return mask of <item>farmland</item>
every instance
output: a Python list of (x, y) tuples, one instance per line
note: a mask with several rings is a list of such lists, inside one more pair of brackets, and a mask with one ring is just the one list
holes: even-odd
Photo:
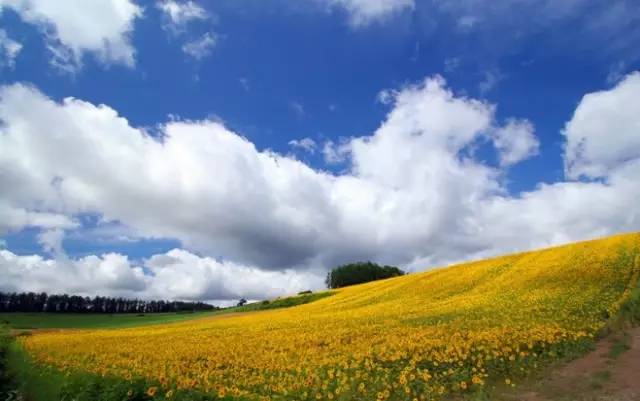
[(195, 319), (214, 315), (221, 312), (220, 311), (183, 313), (130, 314), (67, 314), (45, 313), (0, 313), (0, 323), (3, 323), (14, 329), (28, 330), (33, 329), (62, 329), (89, 328), (96, 329), (132, 327), (168, 323), (179, 321)]
[(65, 375), (89, 374), (124, 381), (146, 380), (146, 398), (179, 398), (182, 392), (197, 391), (209, 394), (214, 398), (257, 400), (439, 400), (454, 394), (476, 393), (491, 385), (515, 386), (521, 378), (549, 362), (586, 352), (636, 290), (640, 273), (640, 234), (629, 234), (473, 262), (336, 290), (334, 294), (297, 307), (225, 315), (153, 326), (105, 330), (80, 330), (37, 333), (19, 338), (19, 344), (39, 366), (48, 366)]

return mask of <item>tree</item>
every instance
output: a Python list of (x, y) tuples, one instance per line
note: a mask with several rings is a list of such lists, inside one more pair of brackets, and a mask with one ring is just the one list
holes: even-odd
[(371, 262), (358, 262), (347, 264), (336, 267), (332, 271), (328, 273), (325, 282), (328, 288), (336, 288), (373, 281), (388, 278), (405, 275), (405, 272), (396, 267), (386, 265), (382, 266)]
[(246, 304), (247, 302), (247, 300), (243, 298), (241, 298), (238, 303), (237, 306), (241, 307), (242, 306)]

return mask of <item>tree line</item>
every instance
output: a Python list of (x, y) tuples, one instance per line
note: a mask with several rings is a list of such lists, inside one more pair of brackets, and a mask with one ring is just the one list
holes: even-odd
[(61, 294), (51, 295), (44, 293), (25, 292), (21, 293), (0, 293), (0, 312), (44, 312), (67, 313), (105, 313), (109, 314), (126, 313), (147, 313), (201, 311), (219, 309), (218, 307), (202, 302), (194, 302), (153, 300), (149, 301), (145, 300), (95, 296), (93, 298), (74, 295)]

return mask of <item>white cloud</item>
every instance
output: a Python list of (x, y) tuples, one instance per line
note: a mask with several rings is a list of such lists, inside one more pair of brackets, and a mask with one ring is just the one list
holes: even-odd
[[(7, 196), (0, 198), (0, 235), (27, 227), (38, 227), (44, 229), (54, 229), (56, 228), (69, 229), (78, 227), (78, 224), (71, 218), (63, 214), (58, 213), (40, 212), (28, 210), (23, 207), (9, 205)], [(4, 184), (11, 182), (13, 178), (7, 176), (0, 180)], [(0, 173), (3, 171), (8, 171), (8, 169), (0, 169)], [(4, 186), (4, 188), (10, 188), (10, 186)]]
[(299, 140), (292, 140), (287, 143), (294, 148), (297, 148), (305, 151), (310, 153), (314, 153), (317, 146), (316, 142), (311, 138), (306, 137)]
[(18, 256), (7, 250), (0, 249), (0, 275), (4, 278), (0, 284), (0, 292), (25, 291), (79, 294), (85, 296), (104, 295), (151, 299), (170, 299), (228, 301), (242, 299), (266, 299), (288, 294), (294, 294), (302, 290), (321, 287), (323, 279), (321, 275), (308, 272), (285, 271), (281, 272), (261, 270), (257, 268), (228, 262), (219, 262), (210, 258), (198, 256), (184, 250), (175, 249), (163, 254), (157, 254), (142, 263), (134, 263), (123, 255), (110, 253), (99, 256), (89, 256), (75, 260), (65, 259), (46, 259), (39, 256)]
[(360, 27), (375, 22), (384, 20), (403, 11), (414, 9), (414, 0), (321, 0), (327, 2), (331, 6), (340, 7), (347, 11), (349, 15), (351, 25), (355, 27)]
[(63, 247), (64, 231), (60, 229), (51, 229), (40, 232), (37, 238), (42, 247), (44, 251), (49, 253), (55, 256), (66, 256)]
[(22, 44), (8, 37), (6, 31), (0, 28), (0, 66), (11, 68), (15, 67), (15, 59), (18, 55), (22, 48)]
[(150, 277), (145, 275), (142, 268), (131, 266), (126, 256), (115, 254), (107, 254), (100, 257), (90, 256), (74, 261), (58, 259), (45, 259), (39, 256), (18, 256), (7, 250), (0, 250), (0, 270), (3, 280), (0, 286), (0, 291), (25, 291), (80, 294), (84, 295), (103, 294), (116, 296), (130, 294), (144, 290)]
[(169, 20), (170, 24), (165, 25), (165, 29), (171, 29), (180, 30), (184, 29), (187, 23), (196, 20), (203, 20), (209, 18), (210, 16), (207, 11), (193, 1), (179, 2), (171, 0), (157, 2), (157, 7), (162, 11)]
[(217, 37), (214, 33), (207, 32), (200, 37), (194, 40), (185, 43), (182, 47), (183, 52), (197, 60), (200, 60), (210, 55), (214, 48), (217, 43)]
[(492, 134), (492, 138), (495, 147), (499, 154), (500, 162), (500, 166), (509, 166), (531, 157), (537, 155), (539, 151), (539, 142), (534, 133), (534, 127), (529, 121), (513, 120), (508, 121), (506, 125), (495, 130)]
[[(130, 42), (130, 37), (132, 32), (135, 19), (142, 16), (142, 9), (129, 0), (96, 0), (92, 1), (78, 0), (68, 0), (63, 2), (44, 0), (0, 0), (0, 9), (7, 7), (17, 12), (24, 21), (35, 25), (46, 35), (49, 46), (54, 52), (54, 64), (60, 64), (63, 59), (65, 69), (76, 69), (80, 66), (85, 53), (90, 53), (106, 64), (112, 63), (133, 66), (135, 52)], [(60, 58), (59, 54), (65, 54), (65, 58)]]
[(589, 178), (608, 177), (611, 173), (627, 163), (634, 163), (640, 156), (640, 104), (638, 100), (640, 95), (640, 72), (635, 72), (622, 80), (617, 86), (610, 90), (591, 93), (584, 96), (577, 107), (571, 120), (567, 123), (563, 132), (566, 137), (566, 145), (565, 168), (567, 176), (574, 179), (583, 176)]
[[(145, 276), (119, 255), (62, 262), (28, 259), (43, 269), (26, 269), (10, 255), (3, 255), (24, 268), (10, 270), (8, 283), (48, 283), (46, 275), (29, 279), (32, 270), (40, 275), (51, 274), (45, 267), (55, 263), (75, 272), (85, 268), (95, 287), (154, 295), (153, 289), (178, 297), (235, 296), (251, 290), (231, 290), (256, 277), (270, 287), (284, 281), (297, 290), (320, 280), (324, 268), (343, 262), (366, 259), (420, 269), (439, 263), (512, 251), (640, 228), (639, 186), (640, 154), (628, 127), (636, 127), (639, 113), (629, 112), (640, 93), (634, 74), (612, 90), (585, 96), (566, 128), (570, 169), (584, 170), (584, 166), (605, 166), (607, 182), (557, 182), (512, 197), (502, 186), (505, 171), (474, 158), (468, 150), (491, 134), (506, 166), (534, 153), (533, 129), (524, 121), (510, 120), (501, 128), (496, 121), (494, 104), (453, 94), (439, 76), (388, 93), (390, 112), (372, 135), (343, 140), (334, 151), (344, 157), (349, 169), (337, 175), (315, 170), (299, 160), (256, 148), (251, 142), (214, 121), (172, 121), (162, 126), (163, 140), (154, 139), (107, 107), (69, 98), (57, 104), (30, 86), (12, 85), (0, 89), (0, 187), (13, 189), (0, 197), (0, 210), (12, 231), (37, 220), (14, 217), (22, 212), (67, 219), (42, 229), (64, 228), (83, 212), (100, 215), (104, 221), (131, 227), (138, 237), (178, 239), (184, 248), (218, 258), (214, 260), (169, 252), (171, 268), (161, 275), (158, 257), (144, 263), (156, 276)], [(601, 127), (616, 144), (603, 153), (591, 151), (590, 142), (599, 138), (592, 126)], [(88, 284), (81, 279), (68, 278), (63, 284), (51, 278), (50, 284), (68, 292)], [(218, 289), (216, 274), (226, 269), (246, 271)], [(570, 144), (576, 138), (588, 144), (578, 158), (573, 157)], [(104, 264), (120, 273), (103, 277), (99, 267)], [(246, 296), (259, 298), (266, 293), (258, 291)]]
[(161, 10), (164, 16), (163, 28), (172, 35), (180, 37), (184, 41), (181, 48), (185, 54), (197, 60), (210, 56), (218, 41), (218, 36), (212, 32), (206, 32), (198, 36), (189, 31), (188, 27), (198, 21), (203, 21), (211, 19), (211, 15), (202, 7), (193, 1), (186, 1), (180, 2), (172, 0), (164, 0), (156, 3), (157, 8)]
[(347, 159), (351, 150), (350, 143), (344, 142), (337, 144), (331, 140), (327, 140), (324, 144), (322, 150), (324, 161), (328, 164), (339, 164), (345, 162)]

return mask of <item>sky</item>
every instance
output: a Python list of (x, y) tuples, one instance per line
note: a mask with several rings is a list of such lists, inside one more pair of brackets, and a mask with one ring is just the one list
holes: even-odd
[(223, 304), (242, 298), (263, 299), (322, 287), (327, 270), (339, 264), (366, 260), (395, 265), (412, 272), (452, 263), (640, 229), (640, 8), (636, 1), (432, 0), (220, 0), (215, 2), (116, 0), (0, 0), (0, 291), (33, 291), (164, 299), (205, 300)]

